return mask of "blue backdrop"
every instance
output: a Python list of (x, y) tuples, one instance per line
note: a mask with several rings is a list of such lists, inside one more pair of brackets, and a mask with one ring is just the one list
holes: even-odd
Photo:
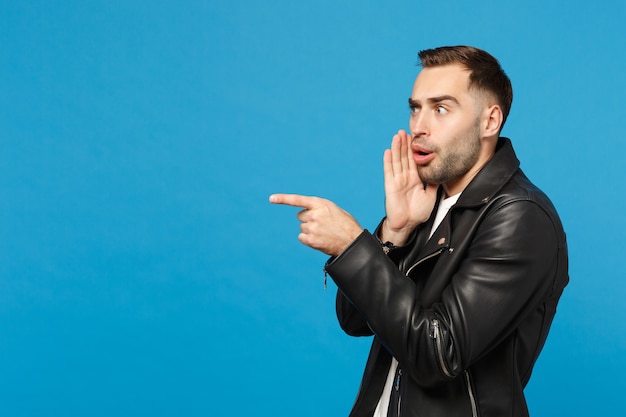
[(407, 99), (415, 76), (418, 50), (442, 45), (468, 44), (484, 48), (499, 58), (514, 83), (515, 100), (504, 134), (512, 138), (525, 172), (553, 198), (568, 232), (571, 260), (571, 285), (566, 289), (551, 334), (527, 391), (532, 416), (617, 415), (626, 386), (624, 278), (626, 236), (623, 133), (626, 56), (624, 50), (626, 1), (455, 1), (444, 3), (417, 1), (60, 1), (27, 0), (0, 3), (0, 416), (130, 416), (344, 416), (351, 408), (371, 340), (349, 338), (340, 331), (334, 317), (334, 285), (323, 291), (323, 256), (299, 244), (296, 209), (269, 205), (266, 198), (274, 192), (294, 192), (329, 197), (357, 217), (363, 226), (373, 228), (383, 214), (382, 155), (394, 132), (408, 125)]

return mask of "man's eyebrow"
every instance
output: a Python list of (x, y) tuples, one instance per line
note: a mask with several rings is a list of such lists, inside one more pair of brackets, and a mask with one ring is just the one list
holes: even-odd
[(450, 101), (456, 104), (459, 104), (458, 100), (453, 96), (449, 95), (441, 95), (443, 96), (431, 97), (433, 98), (428, 98), (427, 101), (431, 103), (439, 103), (445, 101)]
[[(435, 104), (440, 103), (446, 101), (450, 101), (458, 105), (459, 103), (457, 99), (453, 96), (449, 95), (441, 95), (443, 96), (438, 96), (426, 99), (426, 101), (430, 103), (431, 104)], [(409, 98), (408, 101), (410, 107), (419, 107), (421, 106), (421, 102), (412, 98)]]
[(412, 107), (419, 107), (420, 105), (419, 101), (415, 100), (411, 98), (409, 98), (408, 101), (409, 106)]

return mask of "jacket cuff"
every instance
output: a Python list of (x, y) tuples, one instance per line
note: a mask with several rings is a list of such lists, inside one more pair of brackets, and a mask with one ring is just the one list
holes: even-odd
[(385, 263), (390, 262), (382, 248), (380, 241), (367, 230), (364, 230), (341, 254), (328, 260), (324, 268), (325, 272), (329, 274), (340, 288), (353, 278), (359, 275), (359, 270), (371, 268), (372, 264), (379, 262)]
[(373, 235), (382, 247), (385, 254), (396, 264), (398, 264), (401, 258), (414, 247), (416, 238), (418, 231), (424, 227), (425, 223), (420, 224), (412, 231), (407, 240), (403, 245), (397, 246), (389, 242), (384, 242), (379, 238), (382, 234), (382, 228), (386, 217), (384, 217), (380, 222), (376, 228)]

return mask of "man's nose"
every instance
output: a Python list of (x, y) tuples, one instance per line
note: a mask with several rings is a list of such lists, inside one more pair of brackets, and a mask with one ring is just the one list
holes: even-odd
[(414, 137), (427, 135), (429, 132), (429, 124), (427, 115), (421, 111), (411, 115), (410, 123), (410, 127), (413, 138)]

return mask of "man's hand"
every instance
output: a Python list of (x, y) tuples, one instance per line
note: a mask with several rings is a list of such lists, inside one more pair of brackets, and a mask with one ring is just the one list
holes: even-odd
[(351, 215), (330, 201), (322, 198), (292, 194), (274, 194), (269, 197), (270, 203), (287, 205), (304, 208), (296, 216), (301, 223), (300, 228), (301, 232), (298, 238), (300, 242), (310, 247), (332, 256), (337, 256), (357, 237), (362, 233), (363, 229)]
[(386, 209), (387, 217), (383, 225), (381, 238), (382, 242), (389, 241), (396, 245), (403, 245), (414, 228), (428, 219), (434, 207), (437, 193), (437, 186), (429, 184), (425, 187), (418, 173), (411, 149), (411, 138), (404, 130), (400, 130), (392, 139), (391, 149), (387, 149), (384, 154), (384, 180), (386, 199)]

